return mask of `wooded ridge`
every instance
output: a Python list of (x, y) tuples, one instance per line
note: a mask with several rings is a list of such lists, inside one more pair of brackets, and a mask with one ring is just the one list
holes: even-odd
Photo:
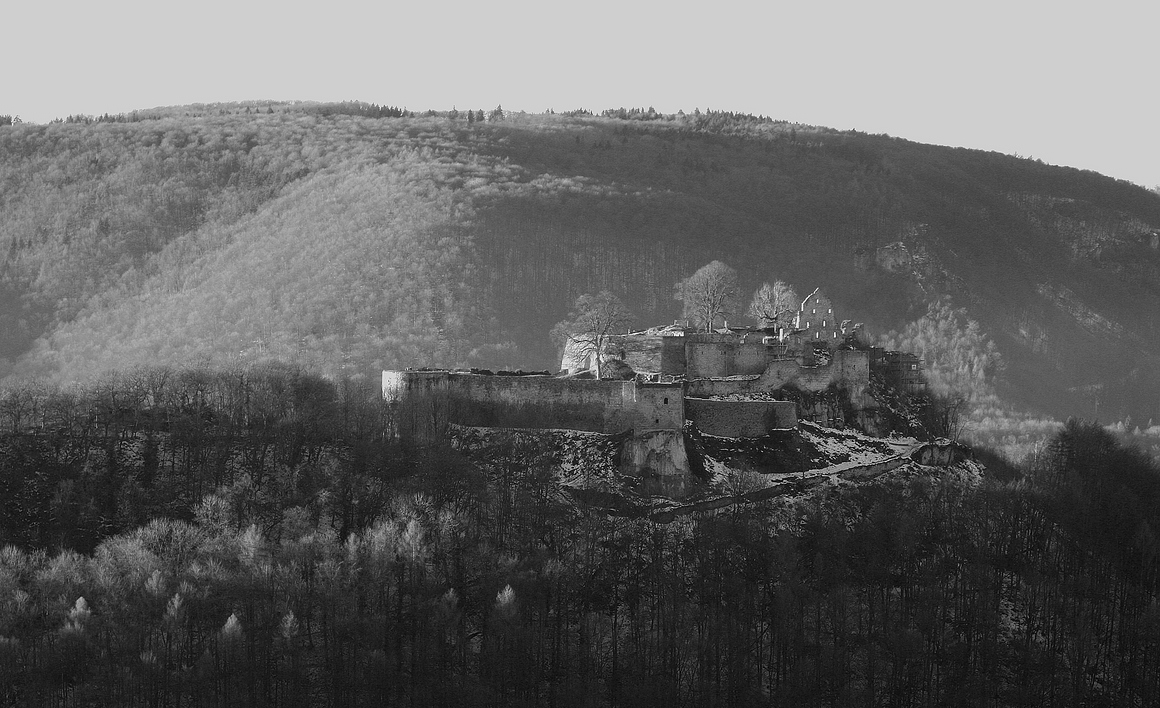
[[(1143, 425), (1160, 414), (1160, 195), (1092, 173), (994, 153), (923, 145), (892, 137), (826, 129), (722, 112), (666, 116), (642, 109), (535, 115), (502, 111), (423, 113), (366, 104), (251, 103), (168, 108), (50, 124), (0, 125), (0, 327), (0, 374), (81, 381), (113, 368), (136, 364), (237, 363), (276, 357), (336, 376), (375, 376), (380, 369), (433, 364), (542, 368), (557, 361), (547, 333), (581, 293), (616, 292), (642, 324), (666, 323), (680, 313), (671, 288), (706, 262), (719, 259), (737, 268), (743, 293), (769, 280), (819, 285), (874, 338), (902, 331), (937, 302), (962, 309), (995, 343), (1005, 365), (996, 381), (1003, 398), (1061, 418), (1076, 413)], [(933, 364), (954, 353), (931, 340), (922, 354)]]

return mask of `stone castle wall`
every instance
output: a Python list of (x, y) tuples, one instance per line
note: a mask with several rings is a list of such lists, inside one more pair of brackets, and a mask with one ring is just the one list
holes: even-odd
[(637, 384), (628, 389), (634, 397), (631, 402), (626, 402), (626, 407), (629, 411), (633, 431), (662, 430), (678, 430), (683, 428), (685, 417), (685, 401), (683, 385), (678, 384)]
[(688, 342), (686, 346), (687, 364), (687, 378), (693, 378), (728, 375), (730, 355), (728, 343), (700, 342)]
[[(555, 428), (615, 434), (630, 431), (681, 430), (687, 417), (709, 434), (731, 437), (761, 436), (773, 428), (794, 426), (798, 417), (826, 424), (841, 424), (845, 403), (838, 401), (693, 401), (686, 400), (751, 396), (759, 399), (786, 386), (817, 394), (839, 384), (845, 389), (855, 412), (875, 406), (868, 395), (869, 355), (866, 351), (837, 350), (826, 365), (803, 366), (793, 359), (768, 360), (759, 375), (690, 379), (672, 383), (643, 383), (632, 381), (561, 378), (544, 375), (505, 376), (443, 371), (383, 371), (383, 397), (394, 409), (393, 422), (400, 436), (431, 440), (444, 436), (448, 423), (472, 426), (551, 429)], [(661, 340), (677, 340), (682, 353), (688, 352), (689, 371), (705, 368), (716, 371), (747, 370), (767, 357), (766, 345), (758, 341), (729, 341), (730, 335), (696, 334), (687, 342), (679, 342), (684, 337), (655, 337), (660, 343), (651, 351), (657, 356), (673, 355), (677, 348)], [(796, 405), (796, 417), (787, 412)]]
[[(710, 434), (733, 437), (765, 434), (770, 428), (792, 426), (786, 411), (795, 403), (775, 401), (720, 401), (687, 403), (686, 397), (702, 399), (752, 395), (760, 397), (787, 386), (817, 394), (838, 383), (845, 387), (856, 410), (873, 406), (867, 395), (869, 360), (866, 351), (838, 350), (827, 365), (808, 367), (791, 360), (770, 361), (760, 375), (728, 378), (695, 378), (684, 382), (647, 384), (631, 381), (559, 378), (545, 375), (517, 376), (488, 375), (443, 371), (383, 371), (383, 397), (395, 409), (394, 419), (398, 434), (417, 439), (435, 439), (443, 436), (449, 423), (479, 427), (557, 428), (614, 434), (628, 431), (679, 430), (687, 417)], [(840, 421), (829, 408), (825, 410), (799, 409), (796, 416), (825, 423)], [(732, 357), (735, 362), (743, 348), (734, 348)], [(715, 366), (731, 357), (725, 353)], [(731, 351), (718, 346), (719, 353)]]
[(836, 350), (828, 364), (810, 367), (800, 365), (797, 361), (789, 359), (771, 361), (762, 373), (755, 377), (694, 379), (687, 382), (686, 394), (691, 397), (706, 398), (717, 396), (756, 394), (767, 393), (789, 385), (804, 391), (819, 392), (825, 390), (832, 384), (844, 383), (851, 392), (855, 407), (859, 407), (869, 380), (869, 356), (867, 352), (855, 350)]
[(686, 415), (702, 433), (723, 437), (738, 438), (763, 436), (773, 429), (787, 429), (797, 427), (796, 403), (789, 401), (760, 400), (756, 401), (728, 401), (694, 398), (685, 398)]
[(384, 371), (382, 382), (384, 400), (396, 408), (395, 420), (400, 434), (425, 439), (441, 436), (449, 423), (486, 427), (560, 428), (612, 434), (632, 430), (680, 430), (684, 422), (683, 390), (679, 384), (638, 384), (632, 381), (566, 379), (547, 376), (495, 376), (443, 371)]
[(717, 377), (761, 374), (770, 362), (779, 357), (782, 348), (765, 344), (759, 333), (742, 339), (734, 335), (700, 333), (688, 335), (685, 347), (687, 355), (687, 371), (683, 372), (688, 378)]
[(612, 380), (572, 380), (541, 376), (496, 376), (450, 373), (456, 408), (450, 421), (463, 425), (491, 427), (565, 428), (597, 432), (619, 432), (630, 427), (625, 409), (625, 386), (632, 383)]
[(761, 337), (753, 336), (738, 344), (732, 367), (733, 371), (731, 375), (754, 374), (763, 372), (769, 362), (776, 358), (774, 352), (780, 353), (781, 347), (771, 347), (764, 344)]
[(761, 333), (755, 333), (747, 337), (720, 333), (688, 332), (682, 335), (640, 334), (611, 336), (605, 351), (606, 357), (623, 359), (634, 371), (693, 378), (761, 374), (771, 360), (781, 357), (784, 353), (785, 346), (764, 344)]

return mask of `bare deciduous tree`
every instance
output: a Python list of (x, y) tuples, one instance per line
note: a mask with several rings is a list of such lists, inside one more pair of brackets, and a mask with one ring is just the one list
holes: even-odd
[(626, 330), (632, 321), (633, 317), (624, 304), (617, 296), (608, 291), (603, 291), (596, 295), (585, 294), (578, 297), (568, 318), (556, 324), (551, 331), (551, 337), (559, 346), (566, 347), (571, 343), (579, 357), (594, 356), (597, 378), (601, 376), (601, 354), (608, 336)]
[(764, 326), (788, 325), (799, 308), (800, 298), (794, 289), (783, 281), (777, 280), (772, 285), (767, 282), (762, 284), (755, 292), (747, 313), (751, 317)]
[(698, 327), (703, 327), (710, 332), (717, 317), (727, 317), (738, 310), (738, 282), (736, 270), (719, 261), (713, 261), (698, 270), (693, 275), (675, 284), (675, 299), (684, 302), (684, 316), (695, 321)]

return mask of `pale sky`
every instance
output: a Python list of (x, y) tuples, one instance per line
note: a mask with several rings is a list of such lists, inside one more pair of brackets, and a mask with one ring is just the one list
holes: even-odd
[(820, 2), (572, 2), (496, 0), (361, 3), (348, 0), (312, 3), (205, 0), (180, 4), (163, 0), (6, 0), (0, 9), (0, 112), (39, 123), (76, 113), (99, 114), (177, 104), (255, 99), (298, 100), (358, 100), (425, 110), (503, 107), (531, 111), (653, 106), (661, 112), (710, 108), (769, 115), (774, 118), (901, 137), (916, 141), (993, 150), (1096, 171), (1149, 187), (1160, 185), (1160, 3), (1150, 0), (958, 2), (879, 0)]

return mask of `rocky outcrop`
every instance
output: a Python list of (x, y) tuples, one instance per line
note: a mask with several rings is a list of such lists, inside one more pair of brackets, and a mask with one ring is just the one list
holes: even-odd
[(624, 474), (641, 478), (640, 492), (646, 495), (661, 495), (672, 498), (682, 498), (688, 495), (690, 488), (690, 466), (686, 448), (684, 433), (680, 431), (660, 430), (635, 435), (626, 439), (621, 452), (621, 470)]
[(939, 439), (934, 441), (921, 444), (913, 449), (909, 455), (909, 459), (922, 465), (929, 466), (947, 467), (968, 459), (969, 454), (966, 448), (953, 441), (945, 439)]

